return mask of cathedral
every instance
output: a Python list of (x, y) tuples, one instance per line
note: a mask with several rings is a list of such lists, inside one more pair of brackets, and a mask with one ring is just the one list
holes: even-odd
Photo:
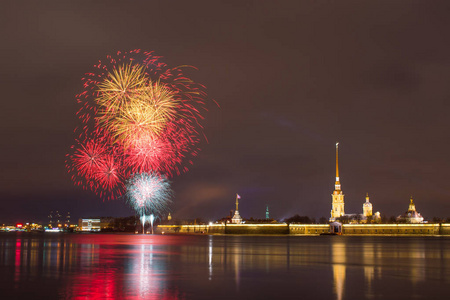
[(332, 198), (332, 208), (331, 213), (330, 222), (334, 222), (335, 221), (339, 218), (344, 216), (345, 212), (344, 209), (344, 195), (341, 189), (339, 174), (338, 161), (338, 149), (339, 143), (336, 143), (336, 173), (335, 190), (333, 191)]
[(396, 218), (398, 222), (415, 223), (423, 223), (424, 219), (420, 213), (416, 211), (416, 209), (412, 196), (410, 199), (410, 203), (408, 209), (405, 213), (401, 215)]
[(332, 194), (332, 205), (331, 216), (329, 220), (330, 222), (334, 222), (338, 220), (343, 217), (347, 218), (351, 221), (358, 221), (367, 222), (370, 218), (376, 220), (380, 219), (380, 213), (376, 212), (373, 216), (372, 209), (372, 203), (370, 203), (368, 194), (366, 194), (366, 201), (363, 205), (363, 214), (345, 214), (344, 205), (344, 195), (341, 188), (339, 173), (338, 157), (339, 143), (336, 143), (336, 172), (335, 189)]

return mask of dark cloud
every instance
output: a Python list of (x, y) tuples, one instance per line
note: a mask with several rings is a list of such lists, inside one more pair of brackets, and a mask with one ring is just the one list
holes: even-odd
[(122, 201), (104, 203), (92, 194), (72, 185), (64, 167), (64, 159), (74, 137), (72, 132), (77, 122), (75, 96), (81, 89), (81, 77), (100, 59), (119, 50), (142, 49), (153, 50), (172, 66), (189, 64), (198, 67), (188, 75), (207, 86), (209, 96), (220, 103), (220, 109), (211, 101), (206, 114), (205, 132), (210, 142), (201, 145), (202, 150), (190, 172), (172, 180), (175, 192), (174, 215), (183, 218), (202, 217), (206, 219), (227, 215), (234, 206), (235, 192), (242, 194), (242, 216), (263, 217), (266, 203), (275, 219), (300, 213), (317, 217), (329, 215), (334, 178), (334, 142), (341, 141), (341, 178), (348, 213), (361, 211), (365, 193), (369, 192), (375, 209), (386, 215), (398, 215), (406, 209), (411, 194), (415, 197), (418, 210), (427, 217), (450, 216), (448, 180), (449, 160), (449, 101), (450, 55), (448, 1), (241, 1), (109, 1), (3, 1), (0, 8), (0, 72), (1, 104), (0, 132), (2, 136), (1, 157), (0, 220), (37, 217), (42, 220), (50, 210), (72, 210), (75, 217), (89, 215), (126, 215), (132, 212)]

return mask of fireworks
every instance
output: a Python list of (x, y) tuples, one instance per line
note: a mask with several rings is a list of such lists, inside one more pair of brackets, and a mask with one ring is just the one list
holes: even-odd
[[(150, 52), (144, 52), (137, 50), (128, 52), (119, 52), (114, 56), (108, 56), (105, 62), (100, 61), (94, 67), (94, 71), (84, 76), (84, 91), (76, 96), (81, 109), (76, 113), (81, 122), (81, 126), (75, 130), (77, 137), (76, 143), (69, 154), (66, 163), (75, 183), (93, 191), (106, 199), (116, 198), (125, 194), (125, 181), (128, 180), (127, 190), (133, 189), (131, 182), (139, 183), (141, 187), (145, 185), (142, 181), (168, 187), (168, 183), (164, 178), (187, 171), (186, 162), (192, 163), (192, 158), (197, 155), (202, 129), (200, 123), (203, 118), (200, 113), (204, 108), (205, 88), (183, 75), (183, 68), (170, 68)], [(157, 212), (158, 202), (154, 203), (150, 210)], [(144, 205), (144, 212), (151, 208)]]
[(133, 66), (129, 65), (121, 66), (114, 70), (113, 74), (109, 73), (105, 79), (98, 84), (98, 97), (95, 99), (99, 107), (99, 113), (98, 122), (108, 130), (117, 141), (127, 146), (129, 142), (140, 136), (143, 133), (150, 133), (155, 136), (159, 136), (168, 122), (175, 119), (177, 112), (178, 100), (174, 97), (174, 93), (165, 85), (158, 82), (153, 82), (145, 76), (142, 67)]
[(114, 149), (108, 146), (103, 139), (89, 140), (85, 143), (78, 142), (76, 146), (73, 147), (74, 151), (71, 157), (72, 163), (70, 171), (72, 172), (72, 180), (77, 184), (94, 191), (99, 195), (108, 199), (114, 198), (123, 192), (123, 175), (120, 156), (116, 155)]
[(171, 202), (172, 192), (170, 188), (170, 184), (165, 176), (159, 175), (152, 172), (150, 173), (142, 173), (132, 176), (127, 183), (127, 199), (130, 204), (141, 216), (150, 214), (155, 215), (160, 215), (168, 211), (168, 204)]

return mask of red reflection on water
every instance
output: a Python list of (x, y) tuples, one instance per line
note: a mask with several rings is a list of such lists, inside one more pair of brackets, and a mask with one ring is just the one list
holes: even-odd
[[(74, 238), (77, 245), (76, 249), (77, 265), (67, 267), (76, 271), (61, 292), (62, 298), (79, 299), (142, 299), (167, 300), (182, 299), (176, 287), (171, 289), (166, 286), (168, 280), (167, 275), (167, 268), (163, 260), (154, 260), (154, 254), (162, 252), (155, 251), (153, 246), (163, 244), (167, 245), (167, 240), (165, 243), (156, 237), (150, 236), (132, 236), (128, 235), (106, 236), (85, 235)], [(116, 245), (123, 245), (119, 249)]]
[(80, 274), (76, 275), (70, 283), (69, 282), (70, 287), (66, 289), (65, 298), (78, 299), (114, 299), (119, 298), (120, 294), (117, 290), (117, 287), (114, 272), (110, 271), (108, 272), (96, 272), (88, 274)]
[(21, 239), (17, 239), (16, 241), (15, 258), (15, 275), (14, 279), (16, 283), (19, 281), (20, 277), (21, 256)]

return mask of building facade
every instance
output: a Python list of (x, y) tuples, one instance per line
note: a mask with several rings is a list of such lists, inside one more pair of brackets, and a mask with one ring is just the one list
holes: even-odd
[(83, 231), (100, 231), (101, 229), (101, 220), (99, 219), (79, 219), (79, 225), (78, 230)]

